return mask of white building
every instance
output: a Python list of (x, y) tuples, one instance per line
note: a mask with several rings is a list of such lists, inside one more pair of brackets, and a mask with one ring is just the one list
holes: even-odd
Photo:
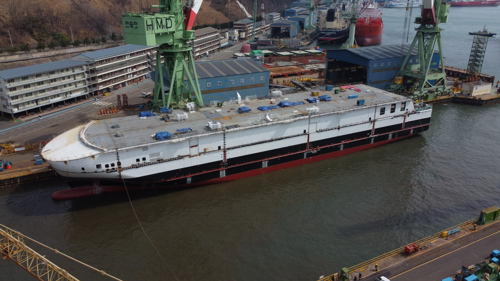
[(33, 111), (40, 111), (46, 107), (52, 107), (56, 104), (60, 103), (64, 103), (69, 100), (76, 100), (82, 97), (87, 97), (90, 93), (87, 83), (87, 67), (85, 62), (73, 60), (64, 60), (60, 61), (6, 70), (0, 71), (0, 112), (4, 115), (10, 115), (13, 117), (17, 114)]
[[(254, 24), (253, 20), (249, 19), (243, 19), (238, 21), (234, 22), (233, 27), (236, 30), (238, 30), (240, 40), (245, 40), (249, 39), (253, 37), (254, 29)], [(261, 34), (267, 32), (270, 28), (270, 23), (267, 22), (263, 20), (255, 23), (255, 31), (256, 35)]]
[(208, 27), (196, 30), (195, 31), (195, 38), (193, 41), (193, 55), (195, 59), (201, 58), (203, 55), (207, 55), (218, 51), (221, 47), (221, 36), (219, 30), (212, 27)]
[(267, 22), (271, 23), (281, 20), (281, 16), (280, 13), (268, 13), (267, 15), (266, 13), (266, 18), (265, 18)]
[(116, 47), (110, 48), (84, 53), (73, 58), (73, 60), (81, 61), (87, 63), (87, 71), (89, 90), (95, 93), (109, 92), (128, 85), (144, 80), (150, 72), (154, 70), (155, 55), (156, 55), (155, 47), (151, 47), (129, 44)]

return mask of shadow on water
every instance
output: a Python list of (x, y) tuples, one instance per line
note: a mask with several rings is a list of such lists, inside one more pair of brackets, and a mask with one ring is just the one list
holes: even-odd
[[(44, 181), (34, 184), (26, 184), (3, 190), (3, 195), (0, 191), (0, 202), (4, 196), (5, 205), (13, 214), (25, 216), (41, 216), (66, 213), (71, 212), (76, 212), (88, 209), (126, 203), (129, 201), (126, 192), (105, 193), (93, 196), (71, 200), (56, 201), (51, 198), (53, 193), (60, 190), (70, 188), (64, 182), (59, 179)], [(175, 188), (156, 190), (150, 190), (130, 191), (130, 196), (133, 201), (138, 201), (150, 198), (181, 191), (188, 189), (203, 188), (202, 187), (182, 188)]]

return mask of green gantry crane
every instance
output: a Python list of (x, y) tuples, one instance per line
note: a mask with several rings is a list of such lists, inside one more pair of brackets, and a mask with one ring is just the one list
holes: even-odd
[[(197, 14), (201, 6), (202, 0), (194, 0), (184, 5), (181, 0), (159, 0), (159, 5), (153, 5), (152, 8), (157, 8), (159, 12), (143, 14), (128, 13), (122, 16), (122, 23), (124, 31), (124, 38), (126, 43), (157, 47), (153, 99), (153, 106), (156, 110), (161, 107), (181, 107), (190, 102), (194, 102), (199, 106), (204, 106), (193, 58), (191, 42), (194, 38), (194, 32), (192, 28)], [(165, 86), (164, 79), (166, 75), (169, 87)]]
[[(449, 10), (449, 4), (440, 0), (424, 0), (422, 9), (421, 16), (416, 18), (415, 23), (421, 25), (416, 29), (417, 33), (413, 41), (393, 84), (388, 89), (394, 92), (409, 95), (416, 99), (424, 99), (449, 93), (449, 89), (446, 85), (446, 77), (442, 52), (441, 35), (442, 30), (439, 26), (440, 23), (446, 23), (448, 18)], [(436, 48), (437, 45), (440, 61), (438, 67), (431, 67), (432, 59)], [(410, 58), (416, 48), (418, 55), (418, 64), (410, 64)]]

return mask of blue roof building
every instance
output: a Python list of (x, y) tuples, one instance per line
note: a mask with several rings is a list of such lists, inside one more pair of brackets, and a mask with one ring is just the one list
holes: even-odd
[[(343, 50), (328, 50), (327, 55), (326, 82), (330, 84), (341, 84), (362, 83), (382, 89), (387, 89), (388, 86), (392, 84), (396, 75), (400, 69), (404, 59), (409, 50), (410, 45), (386, 45), (384, 46), (377, 46), (347, 49)], [(418, 52), (414, 50), (409, 62), (411, 64), (418, 65)], [(431, 67), (439, 67), (439, 55), (435, 53), (432, 60)]]

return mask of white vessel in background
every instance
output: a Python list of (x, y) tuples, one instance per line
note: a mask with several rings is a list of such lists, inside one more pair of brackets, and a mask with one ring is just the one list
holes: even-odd
[(419, 8), (422, 6), (422, 2), (420, 1), (416, 1), (410, 0), (406, 1), (402, 0), (397, 0), (399, 1), (388, 1), (384, 3), (384, 7), (387, 8)]

